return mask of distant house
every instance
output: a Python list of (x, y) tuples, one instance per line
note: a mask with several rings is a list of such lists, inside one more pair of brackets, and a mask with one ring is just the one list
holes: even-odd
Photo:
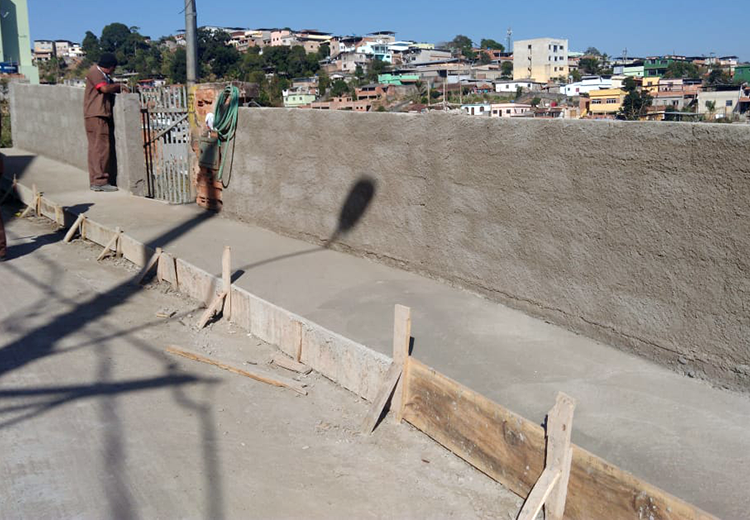
[(613, 118), (620, 111), (627, 92), (621, 89), (602, 89), (590, 91), (588, 95), (589, 99), (589, 105), (588, 110), (592, 117), (597, 118)]
[(730, 89), (711, 91), (702, 91), (698, 93), (697, 112), (709, 118), (718, 119), (732, 116), (740, 111), (740, 99), (743, 91), (738, 87)]
[(733, 74), (734, 81), (739, 83), (750, 82), (750, 64), (743, 64), (741, 65), (737, 65), (734, 70), (734, 76)]
[(528, 104), (514, 103), (497, 103), (490, 105), (491, 112), (490, 117), (512, 118), (515, 117), (524, 117), (532, 115), (533, 109), (532, 105)]
[(491, 113), (492, 105), (488, 103), (478, 103), (474, 104), (465, 104), (461, 106), (461, 110), (462, 110), (467, 114), (473, 116), (487, 116), (489, 117)]
[(296, 108), (305, 105), (309, 105), (317, 100), (317, 96), (308, 92), (289, 90), (282, 91), (284, 107), (287, 108)]
[(320, 101), (311, 103), (308, 108), (320, 110), (345, 110), (359, 112), (369, 112), (373, 106), (368, 100), (355, 101), (350, 97), (335, 97), (328, 101), (322, 102)]
[(518, 88), (520, 88), (524, 91), (541, 91), (545, 84), (543, 83), (530, 80), (510, 80), (504, 81), (495, 81), (495, 91), (503, 93), (516, 93)]
[(395, 95), (396, 93), (396, 88), (394, 85), (368, 84), (356, 89), (355, 89), (357, 100), (382, 100)]
[(593, 90), (608, 89), (613, 87), (612, 76), (584, 76), (580, 81), (568, 84), (564, 86), (564, 92), (567, 97), (574, 97), (586, 94)]
[(380, 74), (378, 77), (378, 82), (382, 84), (389, 84), (399, 86), (410, 84), (413, 84), (420, 80), (420, 75), (416, 74), (409, 74), (397, 73), (395, 74), (389, 73), (385, 74)]

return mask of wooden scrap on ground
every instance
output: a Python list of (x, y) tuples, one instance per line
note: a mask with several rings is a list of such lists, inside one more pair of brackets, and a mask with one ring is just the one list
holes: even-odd
[(288, 370), (306, 375), (312, 372), (312, 368), (309, 367), (290, 358), (284, 354), (279, 352), (273, 356), (271, 361), (273, 364)]
[(268, 384), (279, 387), (290, 389), (302, 395), (308, 395), (303, 384), (259, 369), (254, 369), (251, 371), (237, 368), (232, 366), (198, 354), (183, 350), (173, 346), (169, 346), (165, 351), (171, 354), (181, 356), (196, 361), (206, 363), (231, 372), (240, 375)]

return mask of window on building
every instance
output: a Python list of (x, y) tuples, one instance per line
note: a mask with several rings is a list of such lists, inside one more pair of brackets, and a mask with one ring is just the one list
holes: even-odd
[(726, 106), (728, 107), (732, 107), (733, 105), (733, 101), (731, 100), (727, 100), (726, 102)]
[(591, 102), (591, 104), (602, 104), (602, 100), (600, 99), (593, 99)]
[(607, 104), (616, 104), (618, 103), (618, 99), (614, 98), (608, 98), (606, 101)]

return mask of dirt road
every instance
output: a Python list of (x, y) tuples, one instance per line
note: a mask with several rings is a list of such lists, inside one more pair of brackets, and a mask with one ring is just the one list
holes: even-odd
[(79, 240), (67, 245), (47, 220), (14, 220), (4, 207), (12, 259), (0, 266), (0, 518), (496, 518), (514, 518), (521, 500), (407, 425), (394, 425), (387, 419), (371, 437), (357, 433), (369, 404), (314, 373), (301, 378), (310, 393), (306, 397), (163, 352), (167, 345), (177, 345), (233, 364), (282, 371), (267, 364), (276, 350), (226, 323), (219, 322), (198, 333), (194, 328), (199, 312), (196, 305), (162, 284), (139, 289), (131, 283), (135, 269), (124, 261), (94, 261), (100, 249)]

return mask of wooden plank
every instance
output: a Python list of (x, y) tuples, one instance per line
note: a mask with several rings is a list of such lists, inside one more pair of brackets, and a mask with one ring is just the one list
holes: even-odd
[(307, 395), (307, 392), (302, 384), (292, 380), (255, 368), (251, 370), (240, 369), (213, 359), (172, 346), (169, 346), (165, 352), (183, 357), (215, 366), (224, 370), (256, 380), (264, 383), (279, 387), (288, 388), (302, 395)]
[(231, 249), (229, 246), (225, 246), (222, 258), (222, 270), (223, 290), (226, 294), (223, 313), (225, 318), (231, 321), (232, 308), (231, 301)]
[[(404, 419), (460, 457), (522, 497), (526, 497), (544, 470), (545, 437), (541, 427), (433, 370), (411, 357), (408, 361), (404, 410)], [(623, 519), (652, 518), (656, 520), (715, 520), (715, 517), (653, 486), (573, 444), (573, 451), (565, 514), (565, 519)]]
[[(409, 349), (411, 337), (411, 308), (397, 304), (394, 309), (393, 351), (393, 361), (403, 367), (409, 355)], [(400, 411), (403, 393), (403, 378), (399, 378), (391, 403), (391, 408), (396, 411), (394, 416), (395, 422), (400, 423), (401, 419)]]
[(204, 313), (199, 321), (197, 327), (199, 330), (205, 327), (208, 322), (214, 315), (217, 312), (224, 301), (226, 294), (225, 292), (222, 292), (216, 296), (216, 297)]
[(82, 223), (84, 218), (84, 214), (79, 214), (74, 223), (68, 231), (64, 237), (63, 242), (68, 243), (72, 240), (75, 234), (79, 229)]
[(547, 442), (546, 451), (546, 467), (560, 470), (560, 478), (545, 503), (545, 520), (563, 520), (564, 514), (572, 456), (571, 439), (573, 418), (576, 402), (572, 397), (560, 392), (557, 396), (555, 405), (547, 416), (546, 427)]
[(295, 344), (296, 348), (295, 353), (295, 358), (296, 362), (301, 364), (303, 344), (303, 327), (301, 322), (295, 320), (294, 323), (293, 321), (296, 334), (295, 339)]
[(284, 354), (279, 352), (275, 354), (272, 358), (272, 362), (273, 364), (288, 370), (306, 375), (313, 371), (311, 368), (290, 358)]
[(138, 279), (137, 284), (142, 284), (144, 280), (151, 270), (153, 270), (157, 265), (162, 254), (162, 249), (159, 247), (157, 247), (155, 252), (141, 272), (141, 273)]
[(378, 394), (363, 422), (362, 433), (368, 434), (372, 433), (386, 406), (393, 393), (399, 379), (402, 373), (403, 366), (393, 362), (390, 367), (385, 376), (384, 381)]
[(516, 520), (535, 520), (555, 486), (559, 482), (561, 475), (561, 469), (550, 465), (543, 472), (526, 499), (522, 508)]

